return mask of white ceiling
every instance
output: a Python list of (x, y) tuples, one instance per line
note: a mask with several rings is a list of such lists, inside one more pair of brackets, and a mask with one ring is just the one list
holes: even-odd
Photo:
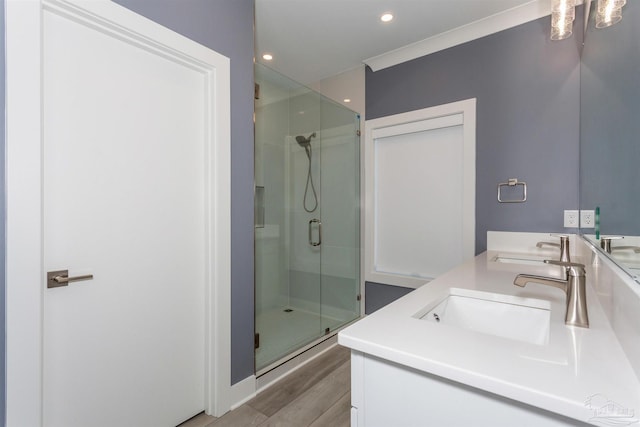
[[(550, 0), (255, 0), (256, 24), (256, 59), (274, 69), (303, 84), (309, 84), (360, 66), (365, 63), (377, 69), (371, 62), (392, 51), (397, 56), (407, 45), (420, 47), (422, 42), (444, 37), (452, 40), (437, 48), (431, 48), (430, 52), (537, 18), (548, 12)], [(466, 40), (452, 35), (460, 30), (467, 30), (482, 23), (497, 26), (494, 30), (475, 31)], [(383, 23), (378, 19), (383, 12), (392, 12), (396, 18), (390, 23)], [(528, 8), (530, 12), (534, 6), (536, 13), (527, 13), (526, 19), (513, 13)], [(274, 61), (266, 62), (261, 57), (266, 51), (274, 55)], [(395, 63), (404, 61), (394, 58)]]

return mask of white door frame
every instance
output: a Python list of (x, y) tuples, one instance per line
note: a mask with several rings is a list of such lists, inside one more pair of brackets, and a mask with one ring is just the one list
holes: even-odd
[(207, 256), (211, 261), (207, 270), (205, 345), (205, 385), (204, 408), (209, 414), (220, 415), (231, 407), (230, 354), (230, 83), (229, 59), (180, 35), (107, 0), (6, 0), (6, 110), (7, 114), (6, 145), (7, 202), (6, 243), (6, 323), (7, 331), (6, 388), (7, 426), (42, 426), (43, 293), (44, 289), (42, 210), (42, 90), (41, 82), (42, 10), (46, 9), (92, 26), (99, 31), (115, 35), (128, 42), (178, 61), (201, 72), (208, 83), (207, 110), (211, 113), (206, 134), (210, 151), (207, 157), (208, 181)]

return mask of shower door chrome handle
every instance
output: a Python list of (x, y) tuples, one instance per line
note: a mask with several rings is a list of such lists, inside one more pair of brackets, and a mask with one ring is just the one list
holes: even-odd
[[(320, 220), (318, 219), (313, 219), (309, 221), (308, 232), (308, 236), (309, 244), (312, 246), (320, 246), (322, 242), (322, 224)], [(312, 237), (312, 233), (313, 225), (314, 223), (318, 224), (318, 240), (317, 242), (313, 241)]]

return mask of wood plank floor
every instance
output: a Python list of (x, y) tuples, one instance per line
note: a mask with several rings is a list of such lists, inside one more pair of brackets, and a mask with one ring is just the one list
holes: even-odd
[(245, 404), (219, 418), (201, 414), (180, 425), (179, 427), (247, 427), (253, 426), (268, 427), (350, 427), (350, 353), (348, 349), (336, 346), (282, 379)]

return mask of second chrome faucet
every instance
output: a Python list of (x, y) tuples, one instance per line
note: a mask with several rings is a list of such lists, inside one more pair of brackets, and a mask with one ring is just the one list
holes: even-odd
[(583, 264), (559, 261), (545, 260), (546, 263), (561, 266), (565, 268), (565, 280), (534, 275), (520, 274), (515, 278), (513, 283), (518, 286), (523, 287), (528, 283), (536, 283), (556, 287), (563, 290), (566, 295), (566, 303), (565, 324), (567, 325), (588, 328), (589, 324), (587, 308), (586, 293), (586, 276), (585, 267)]
[(551, 236), (560, 238), (560, 243), (555, 243), (542, 241), (537, 243), (536, 246), (539, 248), (546, 246), (556, 247), (560, 249), (560, 262), (571, 262), (570, 258), (569, 237), (568, 235), (558, 234), (551, 234)]
[(640, 253), (640, 247), (636, 246), (613, 246), (612, 243), (613, 240), (624, 239), (624, 236), (610, 236), (606, 237), (602, 236), (601, 239), (601, 248), (605, 250), (609, 255), (615, 251), (628, 250), (632, 250), (636, 253)]

